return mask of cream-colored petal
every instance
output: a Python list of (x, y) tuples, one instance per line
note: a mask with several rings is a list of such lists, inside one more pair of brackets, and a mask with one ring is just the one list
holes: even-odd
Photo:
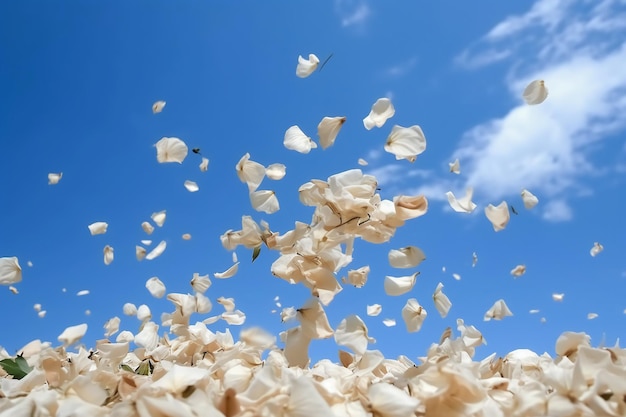
[(334, 334), (335, 341), (338, 345), (347, 347), (357, 354), (363, 355), (367, 349), (368, 343), (375, 343), (375, 339), (368, 337), (368, 331), (367, 327), (360, 317), (356, 315), (351, 315), (341, 321)]
[(395, 109), (390, 99), (386, 98), (379, 98), (372, 106), (371, 110), (368, 116), (363, 119), (363, 123), (366, 129), (370, 130), (374, 127), (382, 127), (388, 119), (392, 117), (395, 113)]
[(149, 351), (153, 350), (157, 347), (159, 339), (158, 332), (159, 326), (155, 323), (150, 321), (146, 322), (143, 328), (139, 333), (135, 335), (134, 339), (134, 343), (138, 346), (144, 348)]
[(184, 187), (190, 192), (195, 192), (199, 191), (199, 187), (196, 182), (190, 180), (186, 180), (184, 183)]
[(269, 179), (276, 180), (281, 180), (286, 174), (286, 166), (283, 164), (279, 163), (275, 163), (270, 165), (265, 169), (265, 174)]
[(492, 319), (496, 320), (500, 320), (508, 316), (512, 316), (513, 314), (508, 307), (503, 299), (501, 299), (496, 301), (492, 307), (485, 313), (484, 317), (484, 321), (489, 321)]
[(328, 403), (320, 393), (314, 384), (313, 380), (305, 375), (298, 377), (289, 384), (290, 389), (289, 402), (286, 409), (285, 417), (326, 417), (334, 415), (331, 410)]
[(217, 302), (223, 306), (226, 312), (231, 312), (235, 310), (235, 305), (234, 298), (218, 297)]
[(206, 291), (212, 284), (208, 275), (201, 276), (199, 273), (194, 273), (191, 281), (190, 282), (191, 287), (192, 285), (193, 290), (199, 293), (205, 293)]
[(166, 209), (162, 211), (153, 213), (151, 216), (151, 218), (158, 227), (162, 227), (163, 226), (166, 219)]
[(114, 250), (111, 246), (107, 245), (103, 248), (104, 260), (105, 265), (109, 265), (113, 262), (114, 258)]
[(270, 214), (274, 213), (280, 209), (279, 202), (274, 191), (268, 190), (258, 190), (250, 193), (250, 199), (252, 207), (257, 211), (267, 213), (265, 214)]
[(393, 249), (389, 251), (388, 255), (388, 259), (391, 266), (395, 268), (412, 268), (418, 266), (421, 262), (425, 260), (426, 258), (422, 250), (414, 246), (409, 246), (399, 249)]
[(457, 273), (453, 273), (452, 275), (454, 279), (458, 281), (461, 280), (461, 275)]
[(531, 209), (535, 207), (538, 203), (539, 202), (538, 198), (529, 191), (525, 189), (521, 191), (521, 198), (522, 196), (523, 203), (526, 209)]
[(515, 268), (510, 271), (511, 275), (512, 275), (517, 278), (521, 276), (526, 272), (526, 268), (525, 265), (517, 265)]
[(502, 201), (498, 206), (494, 206), (490, 204), (484, 209), (486, 217), (491, 223), (493, 227), (496, 232), (503, 230), (507, 225), (510, 219), (509, 207), (506, 201)]
[(410, 291), (414, 286), (416, 282), (416, 278), (419, 273), (417, 272), (409, 276), (398, 277), (386, 276), (384, 282), (384, 288), (387, 295), (393, 296), (397, 296), (402, 295)]
[(166, 288), (163, 282), (157, 277), (152, 277), (146, 281), (145, 286), (154, 298), (162, 298), (165, 294)]
[(44, 318), (47, 312), (46, 310), (43, 310), (38, 312), (38, 317), (40, 318)]
[(446, 317), (450, 309), (452, 304), (448, 297), (442, 292), (443, 285), (440, 281), (437, 286), (435, 291), (433, 295), (433, 298), (435, 306), (442, 318)]
[(108, 338), (119, 331), (119, 326), (121, 321), (119, 317), (118, 318), (117, 316), (110, 319), (106, 322), (104, 326), (105, 332), (104, 336)]
[(22, 271), (17, 257), (2, 257), (0, 260), (0, 285), (9, 285), (17, 283), (22, 280)]
[(460, 163), (458, 157), (454, 162), (450, 163), (449, 164), (449, 168), (450, 172), (456, 174), (460, 174), (461, 170), (460, 169)]
[(255, 161), (250, 160), (250, 153), (245, 153), (236, 165), (236, 171), (239, 179), (248, 185), (249, 193), (257, 189), (265, 176), (265, 167), (261, 164)]
[(188, 233), (185, 233), (180, 237), (184, 240), (191, 240), (192, 236), (192, 235)]
[(158, 257), (163, 253), (167, 246), (167, 244), (165, 240), (163, 240), (153, 249), (146, 255), (145, 259), (148, 260), (152, 260)]
[(105, 222), (96, 222), (89, 225), (88, 228), (91, 234), (91, 235), (95, 235), (104, 234), (107, 232), (108, 224)]
[(304, 306), (297, 310), (297, 317), (301, 324), (303, 332), (311, 339), (323, 339), (331, 337), (333, 335), (333, 331), (329, 323), (325, 312), (320, 302), (317, 298), (310, 298), (304, 305)]
[(379, 382), (369, 386), (368, 390), (369, 406), (374, 416), (381, 417), (403, 417), (414, 416), (420, 403), (419, 399), (412, 397), (406, 392), (387, 382)]
[(214, 273), (214, 277), (220, 279), (224, 279), (233, 277), (238, 271), (239, 262), (237, 262), (234, 264), (229, 268), (225, 271), (220, 273)]
[(88, 328), (87, 324), (84, 323), (79, 325), (67, 327), (58, 337), (58, 340), (67, 346), (71, 345), (75, 343), (81, 339), (85, 334)]
[(418, 302), (415, 298), (410, 298), (402, 309), (402, 317), (405, 324), (408, 332), (418, 332), (421, 328), (423, 322), (427, 316), (427, 312)]
[(124, 314), (129, 316), (133, 316), (137, 314), (137, 306), (136, 308), (135, 304), (129, 303), (125, 303), (123, 306), (123, 312)]
[(199, 168), (201, 172), (207, 172), (208, 170), (209, 163), (209, 159), (205, 157), (202, 157), (201, 164), (200, 162)]
[(382, 311), (382, 306), (379, 304), (375, 304), (371, 305), (367, 305), (367, 315), (370, 316), (378, 316)]
[(221, 318), (226, 321), (229, 325), (243, 325), (246, 319), (246, 315), (242, 312), (239, 310), (229, 312), (225, 312), (221, 314)]
[(592, 320), (598, 317), (599, 315), (596, 313), (588, 313), (587, 316), (588, 319), (591, 320)]
[(446, 194), (449, 204), (455, 212), (469, 213), (473, 212), (477, 205), (471, 201), (473, 194), (473, 188), (468, 186), (465, 196), (462, 198), (457, 199), (451, 191), (448, 191)]
[(19, 290), (17, 288), (13, 286), (9, 286), (8, 288), (10, 292), (16, 295), (19, 294)]
[(161, 112), (165, 106), (166, 104), (166, 102), (160, 100), (153, 103), (152, 108), (153, 115)]
[(297, 366), (302, 368), (306, 368), (310, 361), (308, 353), (311, 340), (311, 338), (307, 336), (299, 325), (279, 334), (282, 342), (284, 342), (285, 346), (283, 353), (285, 358), (290, 366)]
[(184, 141), (178, 138), (172, 137), (164, 137), (155, 144), (157, 151), (157, 161), (160, 163), (166, 163), (175, 162), (182, 164), (188, 153), (188, 148)]
[(395, 155), (397, 160), (405, 159), (410, 162), (414, 162), (418, 156), (426, 150), (426, 139), (420, 126), (416, 125), (405, 127), (395, 125), (387, 139), (384, 147), (385, 151)]
[(144, 322), (151, 319), (152, 318), (152, 314), (150, 309), (147, 305), (143, 304), (142, 303), (137, 309), (136, 313), (137, 319), (143, 322)]
[(49, 173), (48, 176), (48, 183), (49, 185), (53, 185), (58, 184), (62, 177), (62, 173)]
[(285, 133), (284, 138), (283, 144), (287, 149), (296, 151), (300, 153), (307, 154), (311, 151), (311, 149), (317, 148), (317, 144), (309, 137), (305, 135), (303, 131), (296, 125), (294, 125), (287, 129)]
[(563, 301), (565, 293), (553, 293), (552, 295), (552, 299), (555, 301), (559, 302)]
[(204, 295), (205, 294), (200, 293), (196, 293), (195, 295), (196, 303), (196, 312), (201, 314), (205, 314), (209, 313), (212, 309), (212, 304), (209, 298)]
[(324, 117), (318, 125), (318, 133), (320, 145), (323, 150), (333, 145), (340, 130), (346, 120), (346, 117)]
[(396, 321), (395, 319), (387, 318), (385, 319), (383, 319), (382, 323), (387, 327), (391, 327), (396, 326)]
[(136, 258), (138, 261), (142, 261), (145, 257), (147, 252), (146, 249), (141, 246), (136, 245)]
[(91, 294), (89, 290), (81, 290), (79, 291), (78, 291), (76, 295), (79, 296), (83, 296)]
[(590, 250), (590, 254), (593, 258), (594, 257), (604, 250), (604, 246), (597, 242), (594, 242), (593, 246)]
[(364, 160), (366, 159), (360, 158), (357, 161), (358, 165), (362, 166), (366, 166), (368, 165), (368, 161)]
[(154, 230), (154, 226), (153, 226), (148, 222), (143, 222), (141, 225), (142, 228), (146, 234), (150, 235), (152, 234)]
[(308, 60), (300, 55), (298, 57), (298, 62), (296, 70), (296, 76), (300, 78), (305, 78), (309, 76), (316, 70), (318, 65), (320, 61), (318, 57), (314, 54), (309, 54)]
[(419, 217), (425, 214), (428, 209), (428, 201), (424, 195), (410, 196), (401, 195), (393, 198), (393, 201), (397, 216), (402, 220), (407, 220)]
[(362, 287), (366, 284), (370, 270), (370, 266), (365, 266), (355, 270), (349, 270), (346, 278), (342, 278), (342, 282), (352, 285), (358, 288)]
[(523, 98), (526, 103), (530, 105), (534, 105), (539, 104), (546, 100), (548, 94), (548, 90), (545, 84), (544, 80), (535, 80), (528, 84), (523, 93)]

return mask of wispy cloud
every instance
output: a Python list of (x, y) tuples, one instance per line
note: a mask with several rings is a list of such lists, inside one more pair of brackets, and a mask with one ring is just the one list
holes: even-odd
[(341, 24), (343, 27), (358, 26), (362, 26), (368, 19), (371, 15), (371, 8), (365, 0), (335, 0), (335, 11), (341, 19)]
[(388, 76), (395, 77), (400, 77), (405, 75), (413, 69), (417, 63), (417, 57), (411, 57), (411, 58), (403, 62), (393, 66), (385, 70), (385, 72)]

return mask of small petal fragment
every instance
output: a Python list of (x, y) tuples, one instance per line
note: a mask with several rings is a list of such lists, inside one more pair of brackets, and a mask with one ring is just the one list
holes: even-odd
[(471, 201), (473, 194), (473, 187), (468, 187), (465, 195), (463, 198), (457, 199), (451, 191), (448, 191), (446, 194), (449, 204), (455, 212), (470, 213), (474, 211), (477, 206)]
[(186, 180), (184, 183), (185, 188), (190, 192), (195, 192), (199, 191), (199, 187), (196, 182), (190, 180)]
[(394, 319), (386, 318), (388, 319), (385, 319), (381, 322), (387, 327), (391, 327), (396, 326), (396, 320)]
[(107, 245), (103, 248), (104, 260), (105, 265), (109, 265), (113, 262), (114, 258), (114, 250), (111, 246)]
[(274, 213), (280, 209), (279, 202), (274, 191), (268, 190), (258, 190), (250, 193), (250, 199), (252, 207), (257, 211), (267, 213), (265, 214), (270, 214)]
[(500, 320), (507, 316), (511, 316), (514, 314), (510, 310), (502, 298), (501, 300), (496, 301), (492, 307), (485, 313), (484, 317), (484, 321), (489, 321), (492, 319), (496, 320)]
[(202, 160), (200, 165), (199, 166), (201, 172), (206, 172), (208, 171), (209, 159), (205, 157), (202, 157)]
[(143, 222), (141, 225), (142, 228), (146, 234), (150, 235), (152, 234), (154, 230), (154, 226), (153, 226), (148, 222)]
[(382, 306), (379, 304), (375, 304), (371, 305), (367, 305), (367, 315), (370, 316), (378, 316), (382, 311)]
[(324, 117), (318, 125), (318, 130), (319, 142), (323, 150), (333, 145), (338, 134), (341, 128), (346, 121), (346, 117)]
[(190, 235), (192, 234), (186, 233), (181, 236), (183, 240), (191, 240), (192, 236)]
[(155, 144), (157, 151), (157, 161), (160, 163), (166, 163), (175, 162), (182, 164), (188, 153), (188, 148), (184, 141), (175, 137), (164, 137)]
[(48, 176), (48, 184), (50, 185), (54, 185), (58, 183), (61, 179), (62, 177), (62, 173), (49, 173)]
[(563, 301), (564, 295), (566, 294), (562, 293), (553, 293), (552, 296), (553, 300), (557, 302), (559, 302)]
[(125, 303), (123, 307), (123, 312), (125, 315), (132, 316), (137, 315), (137, 308), (134, 304), (130, 303)]
[(152, 106), (152, 110), (153, 114), (156, 114), (161, 112), (165, 106), (167, 102), (159, 100), (161, 101), (156, 101)]
[(145, 257), (147, 252), (146, 249), (141, 246), (136, 245), (136, 257), (138, 261), (142, 261)]
[(284, 138), (283, 144), (287, 149), (296, 151), (300, 153), (307, 154), (311, 151), (311, 149), (317, 148), (317, 144), (309, 137), (305, 135), (303, 131), (296, 125), (294, 125), (287, 129), (285, 133)]
[(318, 57), (314, 54), (309, 54), (309, 58), (306, 59), (300, 55), (298, 57), (298, 62), (296, 72), (297, 77), (301, 78), (305, 78), (309, 76), (316, 70), (318, 65), (320, 61)]
[(237, 262), (225, 271), (221, 273), (214, 273), (214, 277), (220, 279), (224, 279), (233, 277), (237, 272), (238, 270), (239, 262)]
[(158, 227), (162, 227), (166, 219), (166, 209), (162, 211), (153, 213), (151, 216), (151, 218), (155, 223)]
[(588, 319), (591, 320), (592, 320), (598, 317), (599, 315), (596, 313), (588, 313), (587, 316)]
[(417, 156), (424, 152), (426, 148), (426, 139), (420, 126), (414, 125), (406, 128), (398, 125), (395, 125), (387, 139), (384, 149), (388, 152), (394, 154), (397, 160), (405, 159), (412, 163), (416, 160)]
[(402, 309), (402, 317), (405, 323), (408, 332), (418, 332), (421, 328), (423, 322), (427, 316), (427, 312), (418, 302), (415, 298), (410, 298)]
[(104, 234), (107, 232), (108, 224), (105, 222), (97, 222), (90, 224), (88, 227), (91, 234), (91, 235), (95, 235)]
[(151, 251), (146, 255), (145, 259), (150, 260), (152, 260), (156, 258), (161, 255), (164, 251), (166, 249), (167, 245), (166, 241), (163, 240)]
[(162, 298), (165, 294), (166, 288), (163, 282), (157, 277), (152, 277), (146, 281), (145, 285), (149, 292), (156, 298)]
[(69, 346), (75, 343), (81, 339), (85, 334), (87, 330), (88, 325), (84, 323), (79, 325), (67, 327), (62, 333), (62, 334), (58, 336), (58, 340), (64, 344), (64, 345)]
[(368, 116), (363, 119), (363, 123), (366, 129), (370, 130), (374, 127), (382, 127), (388, 119), (392, 117), (395, 113), (395, 109), (389, 98), (379, 98), (372, 106), (371, 110)]
[(408, 246), (397, 250), (392, 248), (388, 254), (388, 259), (391, 266), (395, 268), (412, 268), (418, 266), (421, 262), (425, 260), (426, 258), (422, 250), (414, 246)]
[(433, 298), (435, 306), (442, 318), (446, 317), (450, 309), (452, 304), (448, 297), (442, 292), (443, 285), (440, 281), (437, 286), (435, 291), (433, 295)]
[(357, 165), (363, 166), (367, 166), (368, 164), (368, 163), (365, 159), (361, 158), (359, 158), (357, 162), (359, 164)]
[(492, 224), (493, 227), (496, 232), (503, 230), (507, 225), (510, 219), (509, 207), (506, 201), (502, 201), (498, 206), (494, 206), (490, 203), (484, 210), (485, 214), (487, 218)]
[(370, 266), (365, 266), (355, 270), (349, 270), (348, 273), (347, 278), (342, 278), (342, 282), (345, 283), (350, 284), (358, 288), (362, 287), (366, 284), (369, 272), (370, 272)]
[(526, 87), (523, 93), (523, 98), (526, 103), (530, 105), (536, 105), (541, 103), (546, 100), (548, 94), (548, 90), (545, 84), (544, 80), (534, 80)]
[(269, 179), (276, 180), (281, 180), (286, 174), (286, 166), (283, 164), (279, 163), (275, 163), (270, 165), (265, 169), (265, 174)]
[(596, 242), (594, 242), (593, 246), (590, 250), (590, 254), (593, 258), (594, 257), (600, 253), (605, 248), (600, 243)]
[(516, 278), (521, 277), (526, 271), (526, 269), (525, 265), (517, 265), (515, 268), (510, 271), (511, 275), (512, 275)]
[(9, 285), (17, 283), (22, 280), (22, 270), (19, 264), (17, 257), (2, 257), (0, 260), (0, 285)]
[(449, 164), (449, 168), (450, 172), (456, 174), (460, 174), (460, 163), (458, 157), (454, 162), (450, 163)]
[(90, 294), (90, 291), (88, 290), (80, 290), (82, 291), (78, 291), (76, 295), (79, 296), (84, 296)]
[(419, 271), (409, 276), (398, 277), (386, 276), (385, 279), (384, 284), (385, 294), (392, 296), (397, 296), (402, 295), (410, 291), (414, 286), (416, 282), (416, 278), (419, 273)]
[(525, 208), (530, 210), (531, 209), (535, 207), (538, 203), (539, 202), (538, 198), (529, 191), (525, 189), (521, 191), (521, 195)]

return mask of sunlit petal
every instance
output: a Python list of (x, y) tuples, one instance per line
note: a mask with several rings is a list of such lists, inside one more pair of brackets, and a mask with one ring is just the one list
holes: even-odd
[(305, 135), (303, 131), (296, 125), (294, 125), (287, 129), (285, 133), (284, 138), (283, 144), (287, 149), (296, 151), (300, 153), (307, 154), (314, 148), (317, 148), (317, 144), (309, 137)]
[(190, 192), (195, 192), (199, 191), (199, 187), (196, 182), (190, 180), (186, 180), (184, 183), (185, 188)]
[(165, 107), (166, 103), (165, 101), (156, 101), (152, 106), (152, 110), (153, 114), (155, 114), (160, 113), (163, 109)]
[(486, 217), (491, 223), (493, 227), (496, 232), (503, 230), (507, 225), (510, 219), (509, 207), (506, 201), (502, 201), (498, 206), (494, 206), (490, 204), (484, 209)]
[(417, 156), (424, 152), (426, 148), (426, 139), (420, 126), (414, 125), (406, 128), (398, 125), (395, 125), (387, 139), (384, 147), (385, 151), (394, 154), (397, 160), (405, 159), (412, 163), (416, 160)]
[(338, 134), (341, 128), (346, 121), (346, 117), (324, 117), (318, 125), (318, 133), (320, 145), (323, 150), (333, 145)]
[(316, 70), (318, 65), (320, 61), (318, 57), (314, 54), (309, 54), (308, 60), (300, 55), (298, 57), (298, 62), (296, 72), (297, 77), (301, 78), (305, 78), (309, 76)]
[(22, 280), (22, 270), (19, 264), (17, 257), (2, 257), (0, 260), (0, 285), (9, 285), (17, 283)]
[(151, 294), (153, 296), (156, 298), (161, 298), (165, 295), (166, 289), (164, 283), (157, 277), (152, 277), (146, 281), (145, 286)]
[(158, 257), (163, 253), (167, 246), (167, 242), (163, 240), (153, 249), (146, 255), (145, 259), (148, 260), (152, 260)]
[(157, 161), (160, 163), (176, 162), (182, 164), (188, 153), (188, 147), (181, 139), (173, 137), (164, 137), (156, 143), (157, 153)]
[(265, 174), (269, 179), (276, 180), (281, 180), (286, 174), (286, 166), (283, 164), (279, 163), (275, 163), (270, 165), (265, 169)]
[(250, 199), (252, 207), (257, 211), (267, 213), (265, 214), (270, 214), (274, 213), (280, 209), (279, 202), (274, 191), (268, 190), (258, 190), (250, 193)]
[(371, 110), (368, 116), (363, 119), (363, 123), (366, 129), (370, 130), (374, 127), (382, 127), (388, 119), (392, 117), (395, 113), (395, 109), (389, 98), (379, 98), (372, 106)]
[(548, 90), (545, 84), (544, 80), (534, 80), (526, 87), (523, 93), (523, 98), (526, 103), (530, 105), (534, 105), (539, 104), (546, 100), (548, 94)]
[(48, 184), (50, 185), (54, 185), (58, 183), (61, 179), (62, 177), (62, 173), (49, 173), (48, 176)]

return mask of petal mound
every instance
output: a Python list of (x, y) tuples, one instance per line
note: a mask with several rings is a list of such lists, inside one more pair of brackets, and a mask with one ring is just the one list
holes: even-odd
[(95, 235), (104, 234), (107, 232), (108, 224), (105, 222), (96, 222), (89, 225), (88, 228), (91, 234), (91, 235)]
[(19, 264), (17, 257), (2, 257), (0, 260), (0, 285), (9, 285), (17, 283), (22, 280), (22, 270)]
[(594, 257), (604, 250), (604, 249), (603, 245), (597, 242), (594, 242), (593, 246), (590, 250), (590, 254), (593, 258)]
[(161, 113), (166, 104), (166, 103), (167, 102), (159, 100), (161, 101), (156, 101), (152, 106), (152, 110), (153, 114)]
[(538, 198), (529, 191), (525, 189), (521, 191), (521, 195), (525, 208), (530, 210), (531, 209), (535, 207), (538, 203), (539, 202)]
[(283, 164), (277, 163), (276, 163), (269, 165), (265, 170), (265, 174), (269, 179), (274, 180), (281, 180), (286, 174), (286, 166)]
[(371, 110), (368, 116), (363, 119), (363, 123), (366, 129), (370, 130), (374, 127), (382, 127), (388, 119), (392, 117), (395, 113), (395, 109), (389, 98), (379, 98), (372, 106)]
[(450, 163), (449, 164), (449, 168), (450, 172), (456, 174), (460, 174), (460, 163), (458, 157), (454, 162)]
[(146, 287), (153, 297), (157, 298), (161, 298), (165, 295), (166, 289), (165, 284), (157, 277), (152, 277), (146, 281), (145, 285)]
[(498, 206), (494, 206), (490, 204), (484, 209), (486, 217), (491, 223), (493, 227), (496, 232), (503, 230), (507, 225), (510, 219), (509, 207), (506, 201), (502, 201)]
[(470, 213), (474, 211), (477, 206), (471, 201), (473, 194), (473, 188), (469, 186), (466, 190), (466, 194), (463, 198), (457, 199), (451, 191), (448, 191), (446, 194), (449, 204), (454, 211), (464, 213)]
[(50, 185), (54, 185), (58, 183), (61, 179), (62, 177), (62, 173), (49, 173), (48, 176), (48, 184)]
[(426, 139), (420, 126), (416, 125), (405, 127), (395, 125), (387, 139), (384, 147), (385, 151), (395, 155), (396, 160), (406, 159), (410, 162), (414, 162), (419, 154), (423, 153), (426, 148)]
[(287, 129), (285, 133), (284, 138), (283, 144), (287, 149), (296, 151), (300, 153), (307, 154), (311, 151), (311, 149), (317, 148), (317, 144), (300, 129), (296, 124)]
[(410, 298), (402, 309), (402, 317), (405, 323), (408, 332), (418, 332), (421, 328), (423, 322), (427, 316), (427, 312), (418, 302), (415, 298)]
[(418, 266), (421, 262), (425, 260), (426, 258), (422, 250), (414, 246), (408, 246), (397, 250), (392, 248), (388, 254), (388, 259), (391, 266), (395, 268), (412, 268)]
[(489, 321), (492, 319), (496, 320), (500, 320), (507, 316), (511, 316), (514, 314), (510, 310), (502, 298), (501, 300), (496, 301), (492, 307), (485, 313), (484, 317), (484, 321)]
[(184, 183), (184, 187), (190, 192), (195, 192), (199, 191), (199, 187), (196, 182), (190, 180), (186, 180)]
[(536, 105), (541, 103), (545, 101), (548, 95), (548, 90), (545, 84), (544, 80), (534, 80), (526, 87), (523, 93), (523, 98), (525, 102), (529, 105)]
[(433, 295), (433, 299), (435, 306), (442, 318), (446, 317), (450, 309), (452, 304), (448, 297), (442, 292), (443, 284), (440, 282), (437, 286), (435, 291)]
[(309, 54), (309, 58), (306, 59), (300, 55), (298, 57), (298, 62), (296, 72), (297, 77), (301, 78), (305, 78), (309, 76), (316, 70), (318, 65), (320, 61), (318, 57), (314, 54)]
[(114, 250), (111, 246), (107, 245), (103, 248), (104, 260), (105, 265), (109, 265), (113, 262), (114, 258)]
[(386, 276), (385, 279), (384, 284), (385, 294), (392, 296), (397, 296), (402, 295), (410, 291), (414, 286), (416, 282), (416, 278), (419, 273), (419, 271), (409, 276), (398, 277)]
[(249, 193), (250, 199), (252, 207), (257, 211), (262, 212), (269, 214), (274, 213), (280, 209), (279, 202), (276, 196), (274, 191), (266, 190), (260, 190)]
[(188, 148), (184, 141), (175, 137), (164, 137), (155, 144), (157, 151), (157, 161), (160, 163), (165, 163), (176, 162), (182, 164), (188, 153)]
[(341, 128), (346, 121), (346, 117), (324, 117), (318, 125), (318, 130), (319, 142), (323, 150), (333, 145), (336, 138)]

